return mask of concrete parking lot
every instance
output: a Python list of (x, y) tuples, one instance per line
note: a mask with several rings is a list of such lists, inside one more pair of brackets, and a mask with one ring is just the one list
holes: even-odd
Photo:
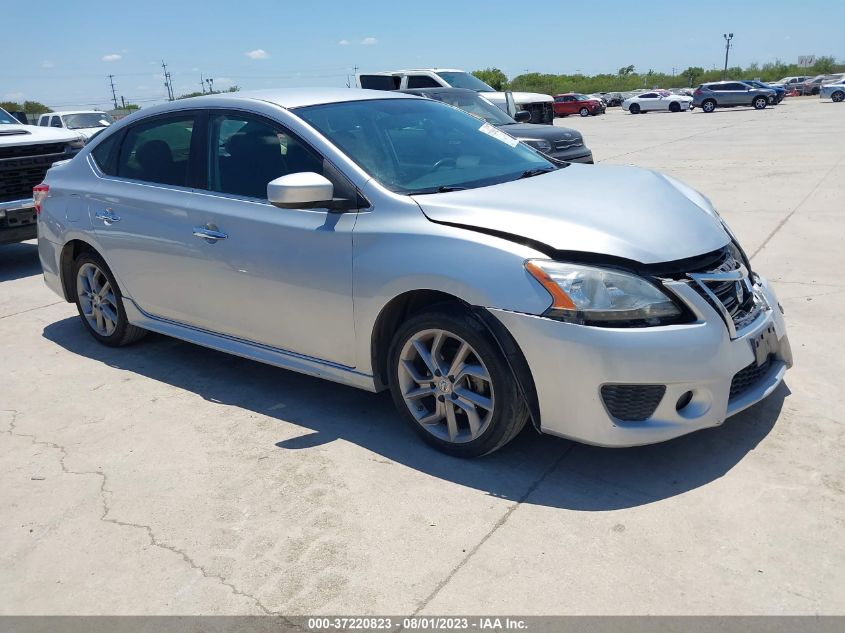
[[(759, 270), (773, 281), (787, 315), (796, 364), (784, 384), (770, 399), (715, 428), (657, 446), (620, 450), (589, 447), (527, 431), (493, 457), (470, 461), (449, 458), (425, 447), (395, 414), (388, 394), (372, 395), (157, 336), (118, 351), (97, 345), (78, 322), (75, 307), (62, 302), (43, 285), (34, 243), (0, 247), (0, 607), (1, 614), (412, 614), (845, 614), (845, 422), (841, 402), (845, 354), (845, 106), (809, 98), (788, 100), (776, 108), (631, 116), (613, 108), (603, 117), (558, 119), (557, 123), (582, 130), (598, 161), (659, 169), (705, 192), (732, 226)], [(561, 359), (561, 381), (572, 370)]]

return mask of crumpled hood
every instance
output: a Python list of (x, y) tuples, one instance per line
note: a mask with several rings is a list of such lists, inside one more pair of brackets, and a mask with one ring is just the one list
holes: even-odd
[(412, 196), (430, 220), (505, 233), (526, 238), (546, 245), (555, 250), (603, 254), (632, 260), (645, 264), (662, 263), (701, 255), (725, 246), (730, 240), (712, 206), (705, 197), (672, 178), (653, 171), (633, 167), (572, 164), (554, 172), (501, 184), (463, 191)]

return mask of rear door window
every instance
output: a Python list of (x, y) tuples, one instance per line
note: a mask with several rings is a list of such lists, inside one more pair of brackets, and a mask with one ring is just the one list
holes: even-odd
[(431, 77), (423, 75), (410, 75), (408, 78), (407, 87), (410, 89), (415, 88), (419, 88), (440, 87), (440, 84)]
[(395, 90), (399, 89), (401, 78), (387, 75), (359, 75), (359, 82), (362, 89), (391, 90)]
[(152, 122), (135, 125), (127, 130), (120, 152), (117, 167), (117, 176), (148, 182), (178, 186), (188, 186), (188, 168), (196, 117), (181, 115), (156, 120)]

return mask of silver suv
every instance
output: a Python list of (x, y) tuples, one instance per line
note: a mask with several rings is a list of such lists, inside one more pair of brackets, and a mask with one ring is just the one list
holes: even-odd
[(790, 344), (776, 297), (705, 197), (665, 175), (632, 167), (582, 165), (551, 160), (497, 128), (455, 108), (433, 100), (380, 91), (311, 89), (205, 96), (144, 109), (106, 129), (73, 160), (51, 169), (38, 193), (39, 252), (47, 285), (78, 308), (82, 324), (98, 342), (117, 347), (137, 341), (148, 330), (371, 391), (389, 389), (401, 414), (424, 439), (440, 449), (461, 456), (483, 455), (505, 445), (530, 420), (537, 430), (593, 444), (627, 446), (658, 442), (714, 425), (772, 393), (791, 364)]
[(693, 92), (693, 105), (700, 108), (705, 112), (710, 113), (721, 107), (749, 106), (759, 110), (764, 109), (771, 102), (776, 101), (776, 93), (773, 89), (758, 88), (742, 82), (734, 81), (722, 81), (702, 84)]

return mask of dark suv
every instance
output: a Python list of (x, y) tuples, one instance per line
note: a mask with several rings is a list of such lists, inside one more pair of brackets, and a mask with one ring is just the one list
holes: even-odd
[(776, 94), (773, 89), (765, 88), (758, 88), (739, 81), (722, 81), (702, 84), (693, 92), (693, 105), (708, 113), (712, 112), (718, 107), (726, 107), (749, 106), (759, 110), (766, 108), (770, 101), (776, 100)]

